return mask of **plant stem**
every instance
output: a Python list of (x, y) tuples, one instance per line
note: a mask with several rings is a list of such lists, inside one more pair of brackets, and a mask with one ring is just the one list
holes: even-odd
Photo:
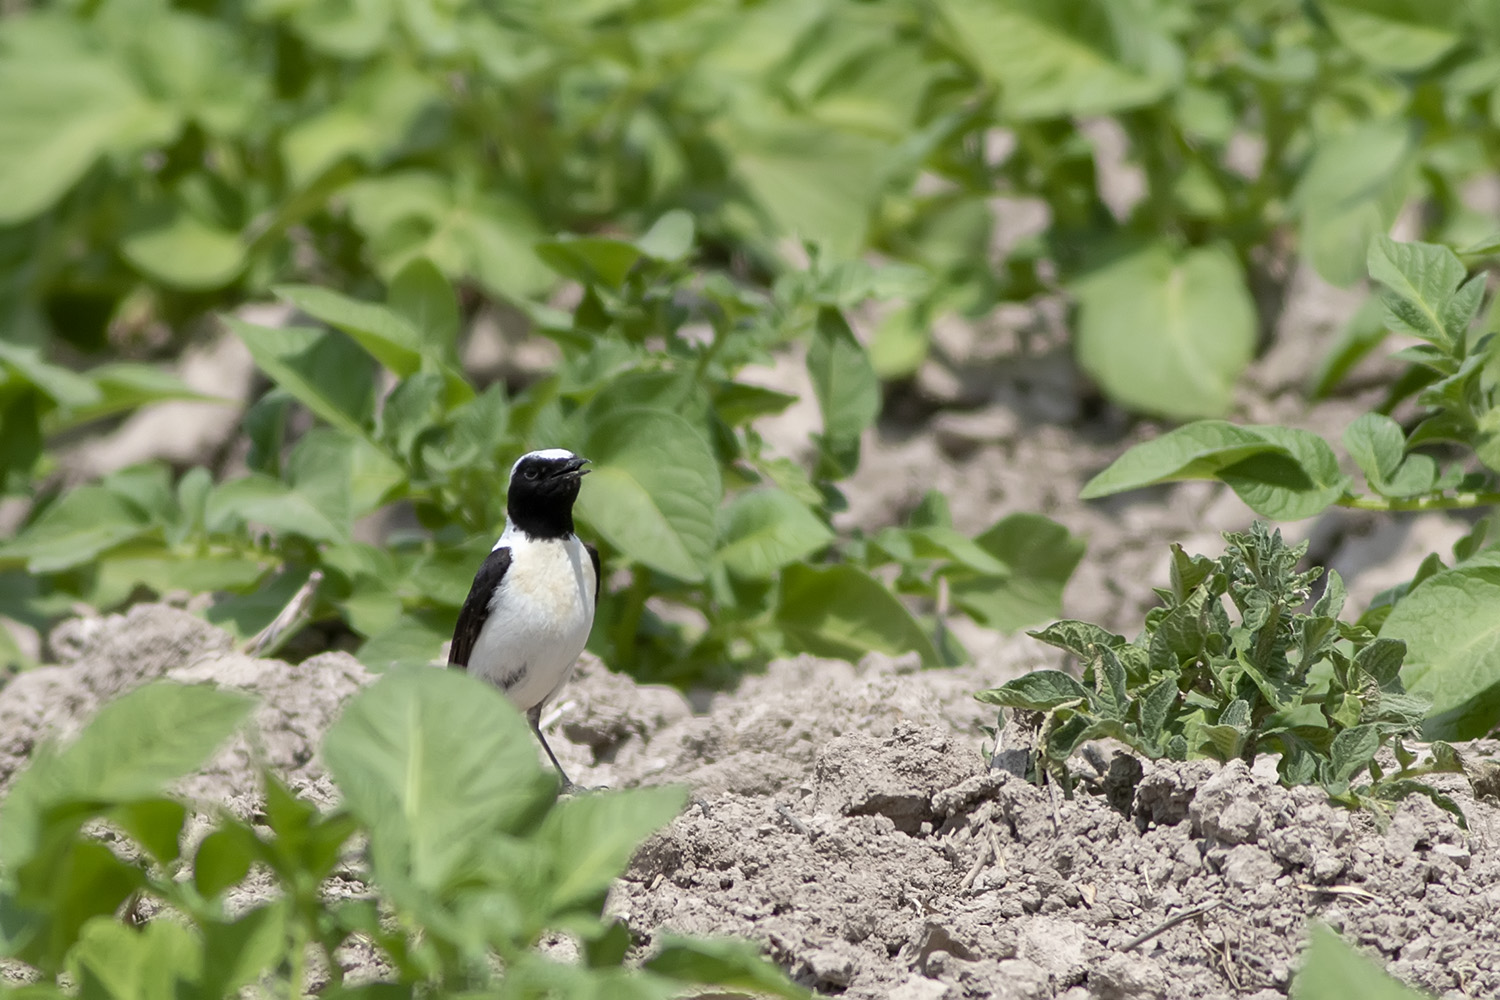
[(1406, 499), (1347, 495), (1336, 501), (1336, 505), (1352, 509), (1389, 512), (1467, 509), (1500, 506), (1500, 492), (1464, 492), (1455, 494), (1410, 498)]

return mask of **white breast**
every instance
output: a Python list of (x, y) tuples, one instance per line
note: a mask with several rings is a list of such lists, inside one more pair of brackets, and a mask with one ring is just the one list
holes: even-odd
[(595, 575), (588, 552), (576, 536), (560, 540), (535, 540), (508, 529), (497, 547), (508, 546), (512, 552), (510, 565), (490, 604), (489, 614), (469, 659), (469, 671), (499, 686), (520, 710), (526, 711), (550, 699), (566, 682), (591, 630), (595, 608)]

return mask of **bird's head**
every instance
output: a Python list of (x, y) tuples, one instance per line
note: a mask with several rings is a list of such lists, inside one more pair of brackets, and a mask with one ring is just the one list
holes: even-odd
[(508, 515), (514, 526), (533, 536), (558, 537), (572, 532), (572, 507), (579, 494), (582, 476), (589, 472), (584, 467), (589, 461), (565, 449), (555, 448), (530, 452), (520, 457), (512, 467), (507, 498)]

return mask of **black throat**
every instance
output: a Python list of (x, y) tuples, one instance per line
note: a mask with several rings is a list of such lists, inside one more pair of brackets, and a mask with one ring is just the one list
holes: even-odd
[(578, 490), (575, 485), (570, 495), (540, 494), (524, 489), (512, 490), (507, 502), (507, 512), (510, 523), (515, 529), (535, 539), (563, 539), (575, 533), (571, 506)]

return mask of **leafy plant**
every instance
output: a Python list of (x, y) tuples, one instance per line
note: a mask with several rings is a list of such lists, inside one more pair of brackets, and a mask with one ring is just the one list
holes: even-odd
[[(1263, 751), (1279, 752), (1278, 774), (1286, 785), (1320, 783), (1337, 802), (1372, 807), (1418, 791), (1457, 815), (1457, 805), (1418, 777), (1432, 770), (1459, 770), (1456, 753), (1446, 743), (1433, 744), (1431, 765), (1420, 767), (1401, 741), (1417, 733), (1430, 702), (1405, 691), (1400, 675), (1405, 643), (1339, 621), (1346, 593), (1336, 572), (1306, 612), (1321, 569), (1297, 570), (1308, 544), (1288, 548), (1278, 532), (1257, 521), (1247, 533), (1227, 533), (1228, 550), (1217, 559), (1187, 555), (1179, 545), (1172, 548), (1171, 586), (1157, 591), (1164, 604), (1149, 613), (1143, 631), (1132, 641), (1085, 622), (1061, 620), (1031, 635), (1076, 655), (1083, 666), (1082, 683), (1062, 671), (1038, 670), (975, 696), (988, 703), (1041, 716), (1036, 747), (1039, 768), (1070, 784), (1066, 760), (1087, 740), (1110, 737), (1153, 759), (1203, 757), (1251, 762)], [(1375, 756), (1386, 745), (1393, 747), (1400, 769), (1388, 775)]]
[[(1063, 291), (1077, 303), (1079, 359), (1111, 396), (1132, 407), (1175, 417), (1218, 415), (1270, 317), (1258, 316), (1251, 289), (1270, 282), (1259, 248), (1293, 242), (1326, 279), (1357, 281), (1364, 246), (1412, 199), (1425, 199), (1433, 233), (1465, 244), (1489, 231), (1458, 193), (1496, 160), (1500, 37), (1488, 9), (1452, 1), (1397, 6), (1353, 0), (1178, 4), (1161, 0), (939, 0), (788, 0), (751, 4), (625, 2), (600, 6), (363, 3), (333, 10), (300, 2), (137, 6), (108, 2), (28, 8), (0, 25), (0, 285), (0, 313), (40, 347), (51, 333), (87, 350), (155, 320), (182, 330), (207, 309), (261, 295), (276, 282), (305, 281), (364, 294), (420, 256), (493, 297), (530, 302), (553, 283), (531, 246), (550, 231), (633, 232), (671, 208), (691, 209), (715, 246), (775, 273), (787, 237), (814, 239), (846, 258), (869, 248), (928, 272), (932, 285), (884, 323), (874, 356), (882, 376), (911, 373), (925, 356), (933, 318), (952, 311), (976, 317), (1000, 302)], [(1044, 205), (1041, 231), (1011, 248), (994, 250), (997, 196)], [(1142, 177), (1142, 197), (1108, 197), (1099, 181), (1113, 145), (1122, 171)]]
[[(1483, 320), (1485, 275), (1470, 276), (1455, 253), (1446, 247), (1376, 238), (1369, 248), (1369, 274), (1384, 287), (1385, 327), (1422, 341), (1393, 355), (1409, 367), (1394, 383), (1382, 410), (1359, 417), (1343, 434), (1344, 448), (1363, 476), (1368, 492), (1356, 492), (1330, 444), (1314, 433), (1290, 428), (1198, 420), (1131, 449), (1084, 486), (1083, 497), (1096, 498), (1153, 484), (1184, 479), (1216, 479), (1229, 485), (1258, 515), (1279, 520), (1305, 519), (1334, 506), (1373, 511), (1484, 510), (1500, 503), (1495, 477), (1500, 470), (1500, 374), (1495, 367), (1497, 313), (1492, 300)], [(1360, 624), (1408, 645), (1411, 690), (1434, 702), (1423, 731), (1428, 738), (1464, 739), (1482, 736), (1500, 722), (1500, 559), (1494, 546), (1485, 547), (1490, 521), (1485, 519), (1454, 549), (1455, 565), (1449, 568), (1433, 553), (1411, 581), (1378, 597)], [(1412, 408), (1405, 425), (1389, 415), (1402, 405)]]
[[(807, 996), (745, 943), (664, 937), (639, 969), (624, 966), (631, 934), (602, 916), (605, 892), (641, 841), (680, 810), (685, 794), (676, 788), (642, 789), (557, 800), (554, 779), (538, 766), (525, 723), (496, 691), (450, 671), (394, 672), (355, 697), (326, 739), (322, 752), (345, 800), (341, 809), (324, 815), (264, 772), (263, 830), (224, 812), (195, 847), (183, 842), (189, 806), (162, 793), (167, 783), (196, 769), (240, 727), (253, 705), (244, 697), (211, 688), (155, 683), (108, 704), (71, 746), (42, 750), (16, 780), (0, 811), (0, 954), (26, 961), (46, 977), (27, 996), (69, 997), (56, 978), (64, 973), (88, 996), (127, 1000), (158, 996), (224, 998), (256, 984), (279, 996), (445, 996), (487, 989), (501, 997), (676, 997), (685, 985), (717, 985), (792, 998)], [(392, 965), (384, 982), (346, 985), (334, 951), (351, 939), (371, 942)], [(376, 891), (341, 900), (323, 893), (324, 881), (360, 856)], [(582, 944), (583, 960), (571, 965), (542, 956), (534, 947), (546, 930), (565, 930)], [(269, 872), (275, 891), (245, 907), (227, 907), (226, 896), (255, 868)], [(171, 911), (136, 927), (115, 918), (117, 909), (141, 912), (148, 900)], [(123, 835), (111, 845), (96, 835), (99, 820)]]
[[(316, 286), (278, 286), (276, 294), (325, 326), (266, 327), (227, 320), (274, 386), (245, 416), (251, 476), (215, 485), (201, 468), (176, 479), (161, 465), (131, 469), (55, 499), (0, 549), (0, 564), (26, 568), (20, 615), (43, 619), (79, 599), (110, 608), (142, 588), (223, 592), (207, 616), (247, 634), (264, 626), (314, 570), (325, 574), (319, 616), (336, 615), (367, 640), (360, 655), (375, 667), (434, 659), (504, 516), (503, 485), (510, 460), (531, 445), (566, 445), (594, 460), (577, 512), (610, 567), (628, 569), (629, 583), (603, 594), (593, 644), (613, 667), (658, 679), (715, 678), (775, 655), (804, 651), (840, 656), (917, 651), (928, 663), (953, 662), (964, 654), (932, 615), (916, 618), (877, 575), (894, 572), (895, 588), (936, 608), (940, 592), (951, 585), (955, 608), (991, 626), (1013, 629), (1054, 615), (1082, 545), (1046, 518), (1014, 514), (974, 540), (958, 534), (937, 499), (924, 504), (911, 528), (841, 539), (830, 523), (844, 502), (836, 483), (857, 469), (861, 438), (879, 412), (879, 385), (841, 310), (874, 294), (896, 294), (911, 286), (910, 272), (822, 262), (763, 293), (687, 267), (694, 226), (683, 213), (669, 213), (639, 239), (563, 238), (538, 245), (538, 254), (584, 290), (571, 314), (537, 308), (534, 320), (563, 350), (558, 370), (511, 398), (500, 384), (477, 393), (456, 365), (458, 310), (453, 291), (433, 264), (415, 260), (393, 280), (385, 305), (362, 301)], [(811, 468), (768, 453), (752, 421), (785, 409), (796, 397), (739, 380), (740, 369), (797, 338), (808, 340), (807, 366), (823, 419)], [(387, 547), (354, 540), (354, 522), (397, 503), (409, 505), (427, 533), (396, 536)], [(655, 608), (661, 600), (692, 610), (700, 625), (671, 624)], [(310, 410), (319, 426), (290, 441), (292, 407)], [(380, 399), (378, 377), (393, 384)]]
[(1427, 996), (1400, 983), (1383, 971), (1378, 964), (1363, 956), (1330, 929), (1320, 924), (1312, 927), (1302, 967), (1293, 979), (1290, 994), (1293, 1000), (1336, 1000), (1354, 993), (1372, 1000), (1420, 1000)]

